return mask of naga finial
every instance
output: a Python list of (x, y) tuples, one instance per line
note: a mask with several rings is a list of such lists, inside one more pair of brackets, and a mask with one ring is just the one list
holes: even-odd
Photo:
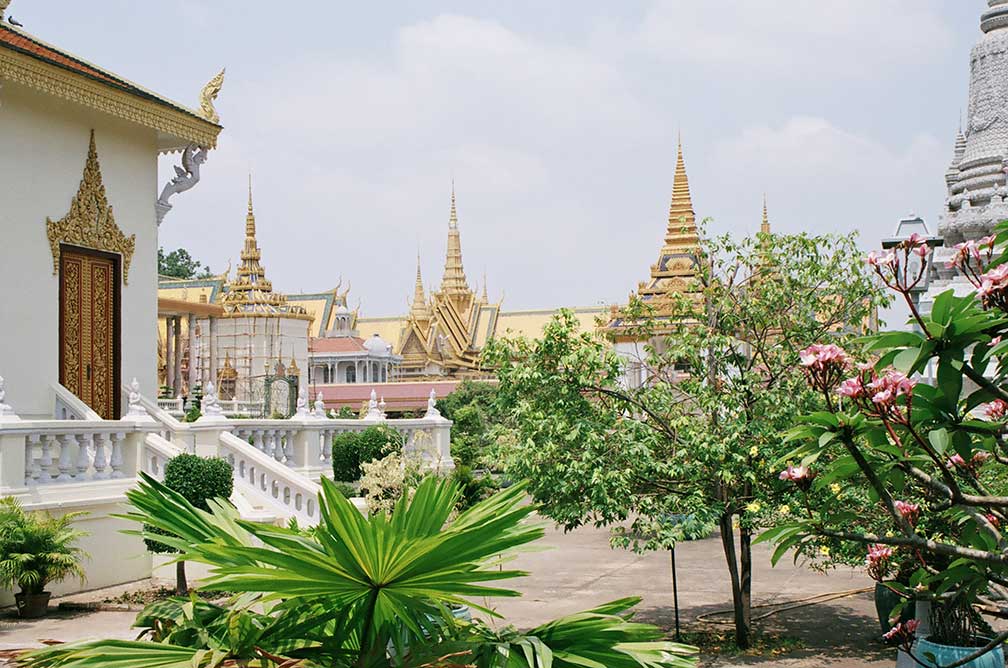
[(214, 102), (222, 88), (224, 79), (225, 69), (223, 69), (205, 85), (200, 94), (200, 110), (203, 117), (207, 120), (215, 124), (219, 123), (220, 119), (219, 115), (214, 107)]

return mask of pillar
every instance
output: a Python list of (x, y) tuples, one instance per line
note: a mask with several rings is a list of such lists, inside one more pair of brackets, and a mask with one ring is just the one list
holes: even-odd
[(216, 318), (210, 316), (208, 320), (208, 341), (209, 357), (208, 368), (206, 371), (207, 381), (212, 380), (216, 387), (217, 381), (217, 335)]
[(175, 375), (174, 377), (173, 346), (174, 337), (173, 334), (173, 319), (170, 315), (165, 317), (166, 331), (165, 346), (164, 350), (165, 364), (165, 384), (169, 389), (172, 398), (175, 398), (174, 387)]
[(173, 397), (177, 397), (181, 391), (182, 378), (181, 367), (182, 358), (181, 323), (181, 316), (174, 316), (174, 323), (173, 362), (173, 376), (175, 383), (173, 390)]
[(189, 332), (189, 357), (188, 382), (190, 389), (196, 387), (198, 379), (197, 376), (197, 362), (198, 356), (197, 343), (195, 333), (195, 321), (194, 316), (191, 312), (187, 317), (187, 324)]

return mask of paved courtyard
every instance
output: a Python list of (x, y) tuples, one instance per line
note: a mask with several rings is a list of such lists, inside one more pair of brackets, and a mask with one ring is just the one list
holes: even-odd
[[(625, 596), (642, 595), (639, 618), (670, 628), (673, 620), (669, 557), (668, 553), (640, 555), (610, 549), (606, 532), (587, 528), (568, 534), (548, 527), (546, 539), (538, 544), (536, 551), (523, 553), (509, 566), (531, 572), (530, 577), (509, 583), (524, 594), (523, 598), (497, 600), (497, 609), (511, 622), (523, 628)], [(788, 667), (837, 666), (856, 668), (893, 667), (895, 655), (880, 644), (871, 595), (865, 593), (783, 612), (758, 623), (761, 629), (799, 638), (804, 647), (785, 656), (705, 659), (705, 665), (723, 668), (739, 665), (759, 665)], [(28, 623), (19, 622), (8, 609), (0, 618), (0, 650), (33, 646), (44, 640), (66, 641), (102, 637), (132, 638), (136, 633), (129, 628), (135, 612), (55, 613), (51, 618)], [(677, 552), (682, 625), (693, 626), (698, 615), (730, 608), (730, 593), (719, 540), (712, 539), (681, 545)], [(825, 575), (794, 566), (785, 559), (776, 569), (770, 568), (767, 548), (759, 545), (754, 554), (753, 604), (780, 603), (833, 592), (844, 592), (869, 587), (872, 583), (861, 574), (846, 569)]]

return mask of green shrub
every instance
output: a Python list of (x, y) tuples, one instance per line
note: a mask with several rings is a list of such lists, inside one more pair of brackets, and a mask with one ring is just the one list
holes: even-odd
[(485, 473), (479, 477), (475, 475), (470, 467), (463, 465), (457, 467), (452, 473), (451, 478), (459, 486), (461, 495), (457, 505), (458, 510), (463, 511), (487, 498), (500, 489), (496, 480), (490, 475)]
[(361, 463), (374, 461), (401, 450), (402, 439), (398, 432), (385, 426), (372, 426), (360, 432), (344, 432), (333, 438), (332, 456), (334, 479), (338, 481), (351, 482), (361, 479)]
[(358, 492), (354, 485), (344, 482), (336, 482), (335, 485), (338, 492), (347, 499), (358, 496)]
[[(216, 498), (228, 499), (233, 491), (233, 473), (229, 462), (219, 458), (204, 458), (196, 455), (184, 453), (169, 460), (165, 466), (163, 483), (169, 488), (181, 494), (189, 503), (200, 509), (210, 511), (208, 500)], [(145, 543), (149, 551), (160, 554), (170, 554), (179, 551), (172, 547), (154, 540), (145, 538)], [(185, 592), (185, 579), (183, 562), (179, 562), (177, 573), (177, 589), (180, 594)], [(145, 530), (150, 533), (168, 534), (150, 526), (145, 526)]]
[(69, 576), (77, 576), (84, 582), (84, 572), (79, 562), (88, 555), (76, 545), (77, 540), (87, 534), (72, 527), (74, 520), (86, 514), (81, 512), (69, 513), (56, 518), (47, 513), (27, 513), (13, 496), (0, 499), (0, 586), (7, 588), (16, 585), (26, 594), (39, 594), (44, 592), (47, 584), (61, 581)]

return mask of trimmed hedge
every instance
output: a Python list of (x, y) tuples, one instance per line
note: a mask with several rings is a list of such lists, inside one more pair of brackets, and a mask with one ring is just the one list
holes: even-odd
[(396, 430), (384, 426), (372, 426), (360, 432), (345, 432), (333, 437), (332, 456), (334, 477), (335, 481), (352, 482), (359, 480), (362, 475), (361, 464), (383, 458), (401, 449), (402, 437)]
[[(169, 460), (165, 466), (163, 483), (169, 488), (181, 494), (189, 503), (198, 508), (209, 511), (208, 499), (216, 498), (228, 499), (233, 491), (233, 475), (231, 466), (225, 460), (218, 458), (205, 458), (190, 454), (181, 454)], [(174, 548), (155, 541), (145, 540), (149, 551), (164, 554), (177, 552)], [(152, 527), (146, 527), (149, 531), (159, 532)]]

